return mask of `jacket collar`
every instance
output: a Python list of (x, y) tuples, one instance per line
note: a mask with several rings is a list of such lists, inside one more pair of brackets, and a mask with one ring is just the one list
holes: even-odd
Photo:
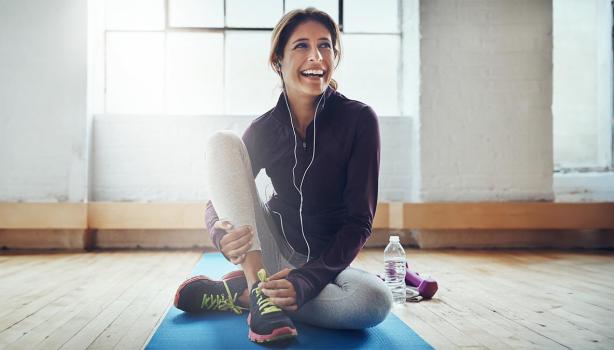
[[(289, 112), (286, 103), (284, 96), (284, 92), (282, 92), (279, 97), (276, 105), (271, 112), (274, 118), (278, 120), (283, 124), (291, 125)], [(329, 86), (328, 86), (324, 92), (324, 95), (316, 113), (317, 116), (321, 115), (322, 112), (327, 104), (329, 103), (331, 95), (336, 91)]]

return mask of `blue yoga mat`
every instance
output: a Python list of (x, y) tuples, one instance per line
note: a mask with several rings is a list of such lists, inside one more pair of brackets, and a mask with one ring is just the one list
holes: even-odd
[[(384, 349), (388, 350), (401, 349), (431, 349), (433, 348), (392, 313), (380, 324), (374, 327), (363, 330), (334, 330), (311, 326), (300, 322), (295, 323), (299, 335), (294, 339), (266, 344), (257, 344), (250, 341), (247, 336), (247, 311), (240, 315), (229, 312), (214, 312), (202, 315), (188, 315), (172, 305), (162, 323), (153, 336), (146, 348), (151, 349), (252, 349), (275, 348), (300, 349)], [(205, 253), (194, 269), (193, 275), (203, 274), (213, 278), (219, 278), (228, 272), (237, 269), (234, 265), (226, 261), (220, 253)]]

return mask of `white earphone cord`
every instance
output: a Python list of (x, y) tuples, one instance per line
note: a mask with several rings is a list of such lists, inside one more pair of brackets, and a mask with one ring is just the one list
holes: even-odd
[[(314, 116), (313, 141), (312, 158), (305, 171), (302, 177), (301, 182), (299, 187), (296, 186), (294, 171), (297, 165), (297, 156), (296, 152), (297, 144), (297, 136), (295, 131), (291, 112), (284, 88), (283, 94), (289, 114), (295, 141), (294, 149), (294, 153), (295, 163), (292, 170), (293, 185), (297, 190), (299, 192), (300, 198), (299, 215), (301, 227), (301, 231), (307, 247), (307, 262), (309, 261), (310, 255), (310, 246), (307, 239), (304, 231), (302, 213), (303, 203), (303, 199), (302, 188), (303, 184), (306, 174), (313, 162), (315, 157), (316, 137), (316, 122), (318, 109), (321, 102), (323, 98), (325, 93), (323, 93), (318, 102), (315, 111)], [(285, 232), (284, 234), (287, 242), (291, 247), (291, 245), (285, 236)], [(281, 221), (281, 214), (280, 219)]]

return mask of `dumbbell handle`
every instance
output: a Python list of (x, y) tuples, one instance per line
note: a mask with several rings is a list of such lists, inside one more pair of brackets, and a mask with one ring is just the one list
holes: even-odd
[(438, 289), (438, 285), (436, 281), (432, 278), (428, 278), (424, 279), (417, 273), (407, 269), (405, 277), (405, 282), (406, 284), (417, 288), (420, 295), (424, 298), (428, 299), (432, 298)]

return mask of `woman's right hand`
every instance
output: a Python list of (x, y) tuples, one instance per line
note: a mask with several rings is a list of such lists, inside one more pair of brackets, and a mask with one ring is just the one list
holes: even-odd
[(224, 255), (230, 259), (230, 262), (236, 265), (244, 263), (246, 254), (251, 247), (252, 243), (253, 231), (249, 225), (245, 225), (235, 228), (229, 221), (219, 220), (215, 222), (214, 227), (228, 232), (220, 239), (220, 249)]

